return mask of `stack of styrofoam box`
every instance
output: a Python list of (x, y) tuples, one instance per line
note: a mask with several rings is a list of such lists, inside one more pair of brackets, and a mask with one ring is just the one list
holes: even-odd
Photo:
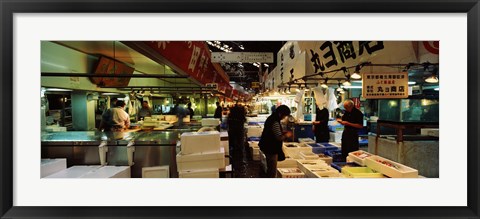
[(55, 173), (66, 169), (67, 165), (67, 163), (66, 158), (61, 158), (59, 159), (41, 159), (41, 178), (48, 176)]
[(369, 153), (362, 150), (357, 150), (359, 151), (350, 152), (348, 156), (347, 157), (347, 162), (352, 161), (350, 162), (354, 162), (361, 166), (366, 166), (365, 160), (368, 156), (369, 157), (373, 155)]
[(169, 166), (167, 165), (163, 166), (147, 167), (143, 167), (142, 170), (142, 178), (168, 178), (170, 177), (169, 172)]
[(131, 178), (130, 170), (130, 166), (73, 166), (69, 168), (48, 176), (44, 178)]
[(379, 156), (373, 155), (366, 158), (365, 157), (365, 162), (366, 166), (389, 177), (394, 178), (418, 178), (418, 170), (409, 167), (404, 165), (387, 159)]
[(253, 160), (257, 161), (260, 160), (260, 149), (258, 145), (259, 142), (255, 141), (250, 141), (248, 142), (250, 149), (251, 147), (252, 155)]
[(277, 168), (292, 168), (297, 167), (297, 161), (296, 159), (288, 158), (283, 161), (278, 161), (277, 164)]
[(437, 127), (436, 129), (432, 128), (422, 128), (421, 131), (421, 135), (426, 135), (430, 136), (439, 137), (439, 130)]
[(212, 131), (210, 132), (186, 132), (181, 135), (181, 152), (176, 156), (177, 162), (177, 168), (180, 178), (194, 177), (205, 178), (219, 178), (219, 169), (225, 168), (225, 153), (224, 149), (220, 144), (220, 133), (217, 131)]
[(283, 149), (287, 155), (288, 153), (290, 157), (296, 159), (301, 159), (300, 154), (300, 152), (311, 152), (312, 150), (312, 149), (309, 145), (302, 143), (290, 142), (287, 142), (283, 143)]
[(310, 138), (298, 138), (299, 143), (305, 143), (307, 144), (311, 143), (315, 143), (315, 140), (314, 140)]
[(298, 168), (277, 168), (277, 177), (280, 178), (304, 178), (305, 176), (305, 174)]
[(247, 128), (247, 137), (261, 137), (263, 130), (263, 128), (258, 125), (248, 125)]
[(220, 125), (220, 120), (216, 118), (206, 118), (201, 120), (201, 125), (204, 127), (215, 127), (219, 125)]
[(227, 167), (230, 163), (229, 152), (229, 138), (228, 133), (227, 131), (224, 131), (220, 132), (220, 138), (221, 142), (220, 143), (224, 150), (225, 154), (225, 164)]

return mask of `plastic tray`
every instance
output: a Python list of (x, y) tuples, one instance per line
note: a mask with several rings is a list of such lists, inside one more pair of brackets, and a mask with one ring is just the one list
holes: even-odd
[(355, 178), (384, 178), (385, 176), (381, 173), (375, 171), (370, 168), (366, 167), (343, 167), (341, 171), (346, 177)]

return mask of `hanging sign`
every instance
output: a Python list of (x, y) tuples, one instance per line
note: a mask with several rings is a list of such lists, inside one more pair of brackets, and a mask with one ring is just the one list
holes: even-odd
[(391, 99), (408, 98), (408, 72), (403, 72), (401, 73), (364, 73), (362, 79), (363, 83), (362, 96), (367, 99)]

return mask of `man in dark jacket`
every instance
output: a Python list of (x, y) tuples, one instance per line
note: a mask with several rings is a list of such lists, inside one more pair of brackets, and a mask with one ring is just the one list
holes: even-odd
[(219, 102), (216, 102), (216, 105), (217, 107), (214, 114), (214, 118), (216, 118), (220, 119), (221, 122), (222, 120), (222, 111), (223, 111), (222, 107), (221, 107)]
[(280, 123), (281, 120), (290, 115), (291, 111), (286, 105), (282, 105), (277, 107), (274, 113), (268, 117), (265, 123), (261, 138), (259, 143), (260, 149), (265, 154), (267, 163), (267, 177), (272, 178), (276, 177), (277, 162), (279, 158), (279, 154), (284, 157), (284, 154), (282, 148), (284, 140), (292, 136), (292, 132), (283, 132), (282, 127)]
[(230, 152), (232, 156), (232, 166), (235, 171), (237, 177), (245, 177), (246, 172), (245, 145), (245, 130), (244, 125), (246, 121), (245, 112), (244, 108), (238, 105), (231, 108), (231, 109), (227, 119), (228, 129), (229, 142)]

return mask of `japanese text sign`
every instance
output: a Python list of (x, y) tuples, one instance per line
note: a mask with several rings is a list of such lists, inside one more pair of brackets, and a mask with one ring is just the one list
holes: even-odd
[(363, 83), (362, 96), (367, 99), (377, 99), (408, 98), (408, 72), (403, 72), (401, 73), (364, 73), (362, 77)]

